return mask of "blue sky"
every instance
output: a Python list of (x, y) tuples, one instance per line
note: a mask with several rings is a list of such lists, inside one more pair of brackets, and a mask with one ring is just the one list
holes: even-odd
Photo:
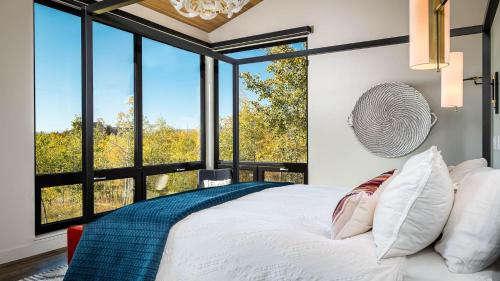
[[(47, 131), (62, 130), (70, 127), (71, 121), (77, 116), (81, 116), (81, 79), (80, 22), (78, 17), (57, 11), (35, 3), (35, 83), (36, 123), (37, 131)], [(58, 67), (50, 67), (55, 64)]]
[[(223, 117), (232, 116), (232, 65), (220, 61), (219, 66), (219, 116)], [(266, 70), (267, 66), (272, 62), (263, 62), (259, 63), (240, 65), (240, 73), (249, 72), (254, 75), (258, 74), (263, 79), (267, 79), (270, 75)], [(262, 48), (260, 49), (256, 49), (245, 51), (226, 54), (229, 56), (238, 59), (266, 55), (266, 50)], [(254, 101), (256, 98), (255, 94), (246, 90), (242, 79), (240, 79), (240, 97), (244, 97)], [(300, 50), (304, 49), (304, 45), (301, 43), (296, 43), (291, 46), (296, 50)]]
[[(81, 116), (81, 60), (80, 21), (78, 17), (35, 3), (36, 71), (36, 131), (61, 131), (70, 128), (71, 122), (76, 116)], [(143, 38), (143, 114), (151, 123), (162, 117), (169, 124), (180, 129), (191, 129), (200, 127), (200, 79), (199, 74), (200, 56), (196, 54)], [(128, 99), (133, 96), (133, 38), (132, 34), (95, 22), (94, 27), (94, 119), (101, 118), (109, 124), (115, 125), (118, 112), (127, 112), (130, 107), (127, 103)]]
[[(71, 122), (76, 116), (81, 116), (81, 61), (80, 18), (39, 4), (35, 4), (35, 49), (36, 131), (61, 131), (70, 128)], [(200, 128), (200, 98), (199, 55), (144, 38), (143, 43), (143, 116), (151, 122), (161, 118), (174, 127), (180, 129)], [(133, 95), (133, 34), (98, 23), (94, 23), (94, 119), (103, 118), (107, 124), (115, 125), (118, 112), (127, 112), (131, 106), (127, 102)], [(231, 115), (232, 89), (232, 72), (231, 65), (221, 62), (219, 67), (220, 117)], [(260, 74), (262, 78), (268, 77), (266, 68), (268, 62), (240, 66), (241, 72), (250, 72), (254, 74)], [(229, 54), (233, 57), (238, 58), (265, 55), (264, 49), (253, 50)], [(254, 94), (246, 92), (240, 79), (240, 94), (251, 99), (255, 98)], [(302, 48), (301, 44), (294, 44), (295, 49)]]

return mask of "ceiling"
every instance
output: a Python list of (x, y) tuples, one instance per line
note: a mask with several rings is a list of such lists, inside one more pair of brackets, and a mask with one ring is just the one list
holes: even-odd
[(211, 32), (221, 26), (243, 13), (250, 9), (264, 0), (250, 0), (239, 13), (234, 15), (231, 19), (228, 19), (226, 15), (219, 15), (215, 18), (211, 20), (204, 20), (199, 17), (189, 18), (183, 16), (177, 12), (175, 8), (171, 5), (169, 0), (145, 0), (140, 2), (139, 4), (182, 22), (207, 32)]

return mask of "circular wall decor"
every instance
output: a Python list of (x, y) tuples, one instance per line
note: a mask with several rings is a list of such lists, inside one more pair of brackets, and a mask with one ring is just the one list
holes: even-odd
[(348, 124), (352, 127), (358, 139), (369, 151), (381, 157), (388, 158), (397, 158), (408, 154), (413, 151), (421, 145), (427, 137), (431, 129), (437, 121), (436, 115), (431, 113), (430, 106), (420, 92), (408, 85), (401, 83), (386, 83), (375, 86), (363, 94), (357, 102), (349, 118)]

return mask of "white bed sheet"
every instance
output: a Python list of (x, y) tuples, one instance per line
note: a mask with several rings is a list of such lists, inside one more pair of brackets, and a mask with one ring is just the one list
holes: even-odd
[(427, 252), (407, 258), (394, 258), (377, 262), (371, 233), (340, 241), (330, 239), (330, 216), (337, 203), (351, 188), (293, 185), (282, 187), (272, 188), (192, 214), (175, 225), (170, 231), (156, 280), (161, 281), (222, 281), (229, 280), (248, 281), (252, 280), (267, 281), (319, 280), (340, 281), (393, 281), (436, 280), (445, 281), (452, 280), (464, 281), (489, 280), (473, 278), (460, 279), (455, 275), (447, 275), (441, 259), (441, 266), (429, 272), (428, 261), (437, 259), (434, 254)]
[(430, 247), (418, 253), (408, 257), (404, 267), (404, 281), (481, 281), (496, 281), (500, 280), (500, 276), (498, 272), (498, 265), (493, 265), (483, 271), (472, 274), (456, 274), (449, 271), (442, 257)]

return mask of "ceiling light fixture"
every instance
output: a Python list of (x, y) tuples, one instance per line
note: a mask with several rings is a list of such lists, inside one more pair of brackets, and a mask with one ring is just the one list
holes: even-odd
[(178, 12), (182, 15), (186, 17), (192, 18), (198, 16), (205, 20), (210, 20), (215, 18), (219, 14), (226, 14), (229, 19), (235, 14), (241, 11), (242, 9), (250, 0), (170, 0), (170, 2)]

